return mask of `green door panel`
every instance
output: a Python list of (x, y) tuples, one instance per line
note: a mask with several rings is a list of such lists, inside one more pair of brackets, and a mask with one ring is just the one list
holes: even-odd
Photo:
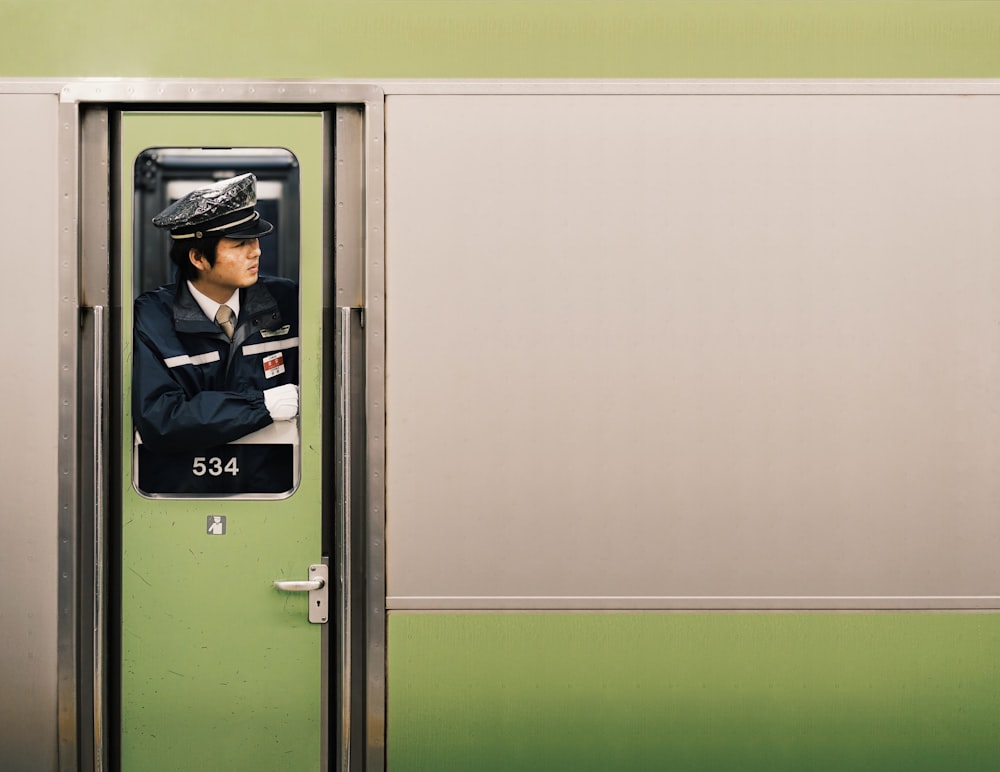
[(984, 770), (1000, 767), (1000, 615), (957, 613), (391, 613), (388, 623), (388, 744), (390, 772), (464, 770)]
[[(121, 563), (121, 754), (123, 770), (308, 770), (320, 768), (322, 733), (321, 626), (308, 624), (306, 593), (281, 593), (271, 586), (275, 579), (308, 579), (308, 566), (321, 560), (321, 356), (322, 344), (323, 120), (321, 115), (201, 115), (125, 114), (122, 121), (123, 261), (123, 395)], [(299, 160), (301, 176), (301, 274), (312, 278), (301, 283), (301, 448), (301, 474), (299, 488), (288, 498), (274, 501), (145, 499), (137, 494), (131, 483), (131, 420), (129, 387), (131, 359), (131, 162), (143, 148), (184, 146), (287, 147)], [(207, 535), (208, 516), (227, 515), (225, 536)]]

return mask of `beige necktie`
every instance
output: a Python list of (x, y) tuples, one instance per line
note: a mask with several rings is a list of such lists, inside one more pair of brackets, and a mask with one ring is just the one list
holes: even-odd
[(228, 338), (232, 339), (234, 332), (233, 311), (228, 305), (221, 305), (216, 313), (215, 320), (223, 330)]

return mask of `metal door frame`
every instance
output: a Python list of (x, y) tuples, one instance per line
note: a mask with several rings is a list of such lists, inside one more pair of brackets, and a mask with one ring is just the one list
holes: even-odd
[(107, 457), (117, 435), (111, 389), (116, 358), (108, 356), (119, 337), (120, 317), (114, 268), (120, 259), (115, 201), (120, 200), (115, 176), (122, 110), (187, 111), (323, 112), (327, 115), (324, 195), (335, 204), (324, 225), (324, 253), (333, 256), (334, 278), (324, 289), (325, 322), (334, 341), (328, 350), (336, 360), (323, 370), (336, 424), (332, 438), (335, 478), (330, 487), (335, 568), (339, 577), (335, 619), (338, 636), (337, 693), (327, 704), (340, 715), (328, 721), (340, 741), (339, 761), (326, 751), (330, 769), (385, 769), (385, 513), (384, 90), (373, 85), (312, 82), (285, 82), (120, 79), (68, 81), (59, 92), (59, 251), (60, 333), (58, 679), (59, 769), (109, 769), (109, 633), (107, 625), (109, 517), (116, 503), (108, 499), (114, 488)]

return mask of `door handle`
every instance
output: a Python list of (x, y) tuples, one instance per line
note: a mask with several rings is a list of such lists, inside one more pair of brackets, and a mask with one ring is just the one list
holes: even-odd
[(273, 585), (276, 589), (287, 592), (309, 592), (309, 622), (315, 624), (325, 624), (328, 620), (328, 567), (324, 564), (314, 564), (309, 566), (309, 574), (312, 578), (304, 580), (274, 580)]
[(324, 579), (317, 579), (315, 580), (300, 580), (278, 581), (273, 582), (274, 587), (280, 590), (293, 592), (312, 591), (320, 589), (326, 585)]

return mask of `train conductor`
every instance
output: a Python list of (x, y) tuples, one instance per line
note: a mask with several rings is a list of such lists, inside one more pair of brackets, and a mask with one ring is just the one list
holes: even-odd
[(134, 306), (133, 417), (142, 442), (153, 452), (182, 452), (222, 445), (278, 421), (294, 420), (298, 413), (298, 285), (286, 279), (259, 276), (260, 239), (274, 229), (256, 210), (256, 178), (249, 173), (193, 190), (153, 218), (153, 224), (170, 232), (170, 257), (178, 269), (177, 282), (139, 296)]

